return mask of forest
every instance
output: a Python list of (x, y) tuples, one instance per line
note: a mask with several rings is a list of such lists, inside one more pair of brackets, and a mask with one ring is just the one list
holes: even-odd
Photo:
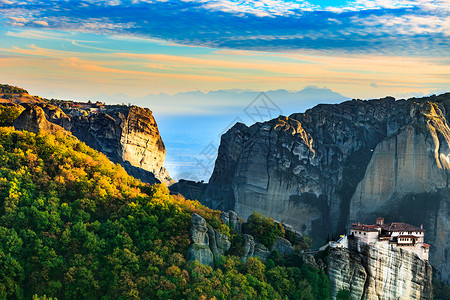
[[(215, 269), (185, 259), (189, 243), (189, 230), (191, 215), (196, 213), (202, 216), (214, 227), (232, 237), (233, 233), (219, 218), (220, 212), (206, 208), (196, 201), (187, 200), (177, 195), (170, 195), (168, 188), (163, 185), (147, 185), (129, 176), (120, 165), (111, 163), (106, 156), (88, 147), (68, 133), (60, 132), (56, 134), (20, 132), (10, 127), (0, 127), (0, 299), (290, 299), (326, 299), (330, 297), (327, 277), (323, 271), (305, 264), (298, 252), (285, 258), (275, 254), (265, 261), (252, 257), (245, 261), (230, 252), (216, 260)], [(267, 219), (255, 217), (255, 221), (249, 228), (255, 233), (272, 232), (261, 241), (269, 245), (282, 228), (267, 224)]]

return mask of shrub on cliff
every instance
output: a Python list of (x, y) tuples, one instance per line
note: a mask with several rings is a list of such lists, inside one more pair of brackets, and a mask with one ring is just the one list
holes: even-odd
[(20, 114), (24, 109), (22, 106), (16, 105), (7, 106), (5, 105), (0, 105), (0, 126), (12, 126), (13, 122)]
[(280, 223), (275, 223), (273, 219), (266, 217), (262, 215), (255, 211), (248, 219), (248, 224), (247, 229), (252, 236), (259, 242), (266, 246), (269, 250), (273, 245), (275, 241), (278, 237), (285, 237), (285, 232), (284, 228)]

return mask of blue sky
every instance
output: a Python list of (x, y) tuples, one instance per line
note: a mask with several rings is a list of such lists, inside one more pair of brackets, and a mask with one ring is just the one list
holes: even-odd
[(199, 1), (179, 0), (166, 1), (122, 0), (98, 1), (93, 0), (77, 1), (24, 1), (2, 0), (0, 4), (7, 24), (18, 27), (59, 29), (60, 30), (125, 35), (164, 40), (182, 44), (220, 48), (266, 51), (291, 51), (302, 50), (355, 52), (360, 53), (379, 53), (403, 55), (427, 55), (447, 56), (449, 49), (449, 2), (445, 0), (433, 1), (429, 0), (413, 1), (402, 0), (310, 1), (263, 0), (259, 1), (225, 0), (203, 0)]
[[(196, 124), (197, 128), (216, 128), (215, 119), (226, 125), (253, 99), (216, 97), (214, 93), (207, 97), (177, 96), (170, 99), (170, 103), (159, 93), (174, 94), (191, 91), (212, 91), (233, 89), (259, 91), (280, 90), (299, 91), (309, 86), (328, 88), (350, 98), (377, 98), (389, 95), (399, 98), (449, 91), (450, 75), (450, 0), (356, 0), (352, 1), (226, 0), (88, 0), (80, 1), (0, 0), (0, 82), (23, 87), (31, 93), (49, 98), (107, 100), (114, 102), (130, 102), (151, 108), (167, 134), (163, 139), (169, 143), (178, 143), (183, 132), (170, 133), (171, 121), (186, 115), (186, 121), (178, 119), (181, 124), (190, 123), (189, 118), (203, 121)], [(286, 111), (293, 112), (317, 103), (305, 97), (286, 103)], [(202, 136), (203, 141), (195, 141), (199, 150), (210, 140), (217, 143), (218, 136), (211, 131)], [(194, 148), (186, 144), (183, 149), (193, 163)], [(175, 166), (180, 159), (169, 153), (171, 164)], [(182, 129), (188, 137), (192, 128), (186, 126)]]
[(299, 90), (310, 85), (327, 87), (346, 95), (357, 98), (381, 97), (387, 95), (425, 94), (447, 90), (449, 81), (450, 25), (450, 0), (388, 0), (322, 1), (262, 0), (254, 1), (232, 0), (90, 0), (78, 1), (32, 0), (26, 1), (0, 0), (0, 64), (3, 68), (0, 81), (19, 85), (45, 96), (72, 98), (121, 93), (133, 96), (143, 96), (150, 93), (174, 93), (199, 89), (204, 91), (235, 88), (261, 90), (280, 89)]

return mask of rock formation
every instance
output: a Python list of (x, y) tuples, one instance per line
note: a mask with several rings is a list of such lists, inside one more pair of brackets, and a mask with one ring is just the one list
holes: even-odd
[(48, 121), (42, 108), (38, 106), (34, 105), (26, 105), (25, 109), (13, 123), (15, 129), (20, 130), (24, 130), (32, 132), (37, 133), (44, 131), (45, 132), (54, 133), (58, 131), (63, 131), (65, 130), (61, 127)]
[(278, 237), (275, 241), (274, 246), (273, 244), (272, 250), (275, 250), (281, 254), (286, 255), (292, 254), (294, 252), (294, 248), (291, 243), (287, 239), (280, 237)]
[(149, 183), (162, 182), (169, 186), (174, 182), (163, 165), (165, 157), (165, 147), (161, 137), (155, 120), (150, 110), (134, 106), (108, 106), (88, 114), (85, 110), (79, 110), (64, 108), (44, 103), (33, 105), (24, 104), (27, 109), (19, 116), (14, 125), (18, 130), (27, 130), (35, 132), (42, 130), (53, 132), (63, 128), (91, 147), (105, 154), (115, 163), (120, 163), (130, 175)]
[(190, 229), (191, 245), (188, 251), (188, 259), (194, 261), (196, 260), (202, 264), (214, 267), (214, 260), (224, 254), (230, 248), (231, 244), (227, 236), (217, 231), (207, 224), (206, 220), (197, 214), (193, 214), (191, 218), (191, 227)]
[(197, 261), (202, 264), (214, 267), (214, 258), (213, 253), (209, 247), (210, 243), (207, 224), (204, 218), (196, 214), (193, 214), (191, 220), (191, 226), (190, 231), (191, 243), (192, 243), (188, 251), (188, 259), (193, 261)]
[(374, 246), (359, 242), (357, 239), (349, 239), (349, 248), (331, 248), (329, 254), (327, 264), (327, 271), (330, 282), (330, 287), (333, 300), (339, 291), (344, 290), (350, 291), (350, 299), (424, 299), (432, 299), (432, 269), (428, 262), (420, 258), (414, 253), (397, 248), (391, 248), (388, 246)]
[(447, 121), (450, 117), (450, 93), (437, 96), (397, 101), (391, 97), (370, 101), (354, 100), (335, 105), (319, 105), (303, 113), (278, 118), (249, 126), (238, 123), (222, 136), (215, 168), (202, 201), (211, 208), (236, 211), (241, 217), (246, 218), (256, 210), (279, 221), (293, 225), (294, 229), (311, 236), (317, 246), (324, 243), (327, 235), (345, 233), (347, 225), (352, 222), (368, 222), (381, 215), (388, 221), (400, 221), (415, 224), (423, 224), (427, 230), (426, 242), (431, 244), (430, 262), (437, 270), (437, 276), (450, 284), (450, 233), (448, 172), (450, 168), (450, 128)]

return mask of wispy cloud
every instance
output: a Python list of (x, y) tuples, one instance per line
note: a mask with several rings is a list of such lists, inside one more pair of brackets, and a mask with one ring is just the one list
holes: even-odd
[(450, 0), (372, 0), (336, 1), (336, 6), (317, 5), (314, 0), (308, 1), (282, 0), (175, 0), (171, 1), (129, 0), (40, 1), (36, 0), (24, 1), (2, 0), (0, 4), (0, 12), (10, 17), (4, 21), (11, 26), (24, 27), (36, 27), (72, 31), (103, 33), (114, 35), (158, 39), (177, 44), (212, 47), (221, 49), (294, 52), (308, 50), (347, 53), (380, 53), (402, 55), (428, 55), (447, 56), (450, 50), (449, 34)]

